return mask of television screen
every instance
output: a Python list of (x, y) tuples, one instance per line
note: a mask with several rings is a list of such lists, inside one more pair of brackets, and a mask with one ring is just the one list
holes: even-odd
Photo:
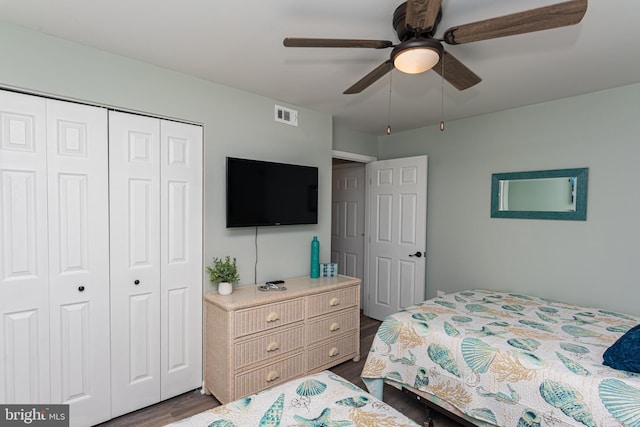
[(318, 168), (306, 166), (227, 157), (226, 170), (227, 174), (226, 203), (226, 224), (227, 228), (236, 227), (248, 227), (305, 224), (317, 224), (318, 190)]

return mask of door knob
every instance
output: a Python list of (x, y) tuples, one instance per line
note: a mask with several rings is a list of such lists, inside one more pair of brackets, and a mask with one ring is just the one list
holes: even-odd
[(408, 255), (410, 256), (408, 257), (418, 257), (418, 258), (422, 257), (422, 252), (418, 251), (416, 253)]
[(81, 292), (83, 292), (85, 289), (86, 288), (82, 285), (78, 287), (78, 291)]
[(139, 280), (135, 280), (134, 283), (135, 285), (139, 285), (140, 283), (140, 281)]

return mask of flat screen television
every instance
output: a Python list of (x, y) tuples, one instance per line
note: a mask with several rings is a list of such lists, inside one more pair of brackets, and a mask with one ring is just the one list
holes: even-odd
[(318, 167), (227, 157), (226, 162), (226, 224), (227, 228), (286, 225), (317, 224), (318, 202)]

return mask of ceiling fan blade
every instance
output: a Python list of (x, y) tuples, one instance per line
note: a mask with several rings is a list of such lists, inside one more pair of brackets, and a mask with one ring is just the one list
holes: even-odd
[[(469, 88), (475, 85), (481, 81), (481, 78), (463, 64), (447, 51), (445, 51), (441, 61), (432, 68), (436, 72), (456, 88), (461, 91)], [(444, 65), (444, 73), (443, 70), (443, 63)]]
[(450, 28), (444, 33), (443, 40), (449, 44), (460, 44), (532, 32), (572, 25), (579, 23), (585, 14), (587, 7), (587, 0), (572, 0), (566, 2), (485, 20)]
[(393, 62), (389, 59), (380, 65), (364, 77), (349, 88), (342, 93), (344, 94), (355, 94), (361, 92), (389, 72), (394, 68)]
[(442, 0), (408, 0), (407, 5), (405, 22), (408, 27), (414, 29), (419, 29), (423, 32), (429, 33), (433, 30), (441, 7)]
[(372, 48), (379, 49), (391, 47), (394, 45), (391, 41), (383, 40), (372, 40), (350, 39), (337, 39), (315, 38), (286, 38), (282, 41), (285, 47), (319, 47), (342, 48)]

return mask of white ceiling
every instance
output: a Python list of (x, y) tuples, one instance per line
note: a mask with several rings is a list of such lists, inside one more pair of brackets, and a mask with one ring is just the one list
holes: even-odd
[[(388, 58), (391, 49), (285, 48), (282, 44), (283, 37), (351, 38), (397, 40), (391, 24), (393, 12), (403, 0), (172, 0), (55, 0), (0, 0), (0, 19), (72, 41), (290, 103), (331, 114), (337, 124), (373, 134), (383, 134), (388, 124), (390, 75), (392, 76), (391, 123), (394, 132), (437, 124), (441, 119), (442, 79), (433, 70), (419, 75), (406, 75), (394, 70), (360, 94), (343, 96), (343, 91)], [(444, 116), (447, 121), (634, 83), (640, 82), (640, 31), (636, 28), (640, 14), (640, 2), (635, 0), (591, 0), (584, 18), (578, 25), (536, 33), (444, 47), (482, 78), (482, 83), (462, 92), (444, 83)], [(557, 3), (562, 0), (443, 0), (443, 15), (436, 37), (452, 26)]]

